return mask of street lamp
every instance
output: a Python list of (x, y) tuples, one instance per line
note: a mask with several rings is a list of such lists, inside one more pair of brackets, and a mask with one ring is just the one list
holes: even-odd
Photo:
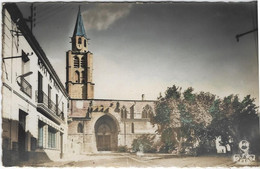
[(28, 56), (34, 55), (33, 54), (33, 52), (30, 53), (32, 54), (26, 53), (22, 50), (22, 55), (18, 56), (6, 57), (2, 59), (4, 63), (4, 60), (9, 59), (22, 58), (23, 62), (25, 62), (25, 63), (29, 61), (30, 60)]
[(18, 82), (18, 78), (23, 78), (28, 76), (34, 73), (31, 71), (24, 74), (20, 75), (16, 78), (16, 80), (17, 83), (20, 87), (21, 85), (22, 84)]

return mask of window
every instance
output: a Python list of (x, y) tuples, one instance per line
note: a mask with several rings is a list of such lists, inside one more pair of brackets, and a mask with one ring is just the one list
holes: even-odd
[(37, 142), (36, 138), (32, 137), (31, 138), (31, 151), (35, 151), (36, 149), (36, 144)]
[(26, 79), (22, 77), (21, 80), (20, 86), (20, 90), (26, 94), (27, 96), (31, 97), (32, 95), (32, 87), (30, 83), (26, 80), (24, 80)]
[(62, 120), (66, 119), (64, 117), (64, 113), (62, 111), (60, 116)]
[(120, 112), (120, 103), (118, 101), (116, 104), (115, 112), (119, 112), (118, 113)]
[(143, 109), (142, 114), (142, 118), (151, 118), (149, 117), (153, 114), (152, 107), (150, 105), (146, 105)]
[(143, 110), (142, 113), (142, 118), (147, 118), (147, 111)]
[(82, 40), (80, 36), (78, 39), (78, 44), (82, 44)]
[(87, 67), (87, 59), (85, 55), (83, 57), (82, 55), (81, 62), (81, 67), (83, 68)]
[(121, 110), (121, 118), (123, 119), (127, 119), (127, 112), (125, 106), (123, 106)]
[(43, 94), (42, 90), (43, 84), (43, 77), (39, 71), (38, 73), (38, 103), (43, 103)]
[(48, 129), (48, 147), (51, 148), (56, 148), (56, 133), (57, 133), (55, 129), (49, 126)]
[(58, 103), (59, 104), (58, 94), (56, 94), (56, 105), (55, 106), (56, 110), (56, 114), (59, 115), (60, 111), (59, 113)]
[(84, 47), (86, 47), (87, 46), (87, 42), (85, 38), (84, 43)]
[(74, 56), (74, 68), (79, 68), (79, 58), (76, 56)]
[(53, 108), (52, 99), (51, 101), (51, 96), (52, 94), (51, 93), (52, 89), (50, 85), (48, 85), (48, 108), (51, 109)]
[(79, 133), (83, 133), (83, 127), (82, 123), (79, 123), (77, 129), (78, 134)]
[(38, 147), (41, 148), (43, 147), (43, 131), (44, 123), (40, 121), (38, 121)]
[(133, 119), (134, 119), (134, 105), (130, 107), (130, 118)]
[(131, 132), (134, 133), (134, 123), (132, 123), (131, 126)]
[(79, 83), (80, 81), (80, 76), (79, 71), (75, 71), (75, 79), (76, 83)]
[(85, 71), (82, 71), (82, 83), (85, 83), (86, 81), (86, 75)]

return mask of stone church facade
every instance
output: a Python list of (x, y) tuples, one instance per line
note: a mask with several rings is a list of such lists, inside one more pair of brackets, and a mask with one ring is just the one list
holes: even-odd
[(94, 153), (100, 151), (117, 151), (118, 146), (125, 146), (131, 149), (131, 145), (134, 139), (145, 134), (156, 135), (155, 132), (157, 128), (150, 123), (150, 117), (154, 112), (155, 101), (151, 100), (127, 100), (99, 99), (94, 99), (94, 84), (92, 81), (93, 59), (93, 54), (88, 49), (88, 38), (87, 38), (81, 14), (79, 10), (75, 27), (72, 39), (72, 50), (67, 51), (67, 76), (66, 87), (70, 100), (68, 118), (68, 150), (72, 153)]

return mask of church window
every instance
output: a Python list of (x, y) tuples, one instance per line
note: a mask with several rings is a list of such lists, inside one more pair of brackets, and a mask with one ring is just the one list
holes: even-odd
[(80, 76), (79, 71), (75, 71), (75, 79), (76, 83), (79, 83), (80, 81)]
[(127, 111), (125, 110), (124, 114), (124, 118), (127, 119)]
[(82, 44), (82, 40), (80, 36), (78, 39), (78, 44)]
[(131, 133), (134, 133), (134, 123), (132, 123), (131, 126)]
[(74, 56), (74, 68), (78, 68), (79, 66), (79, 58), (76, 56)]
[(127, 119), (127, 112), (125, 107), (123, 105), (123, 108), (121, 110), (121, 118), (123, 119)]
[(82, 71), (82, 83), (85, 83), (86, 81), (86, 75), (85, 71)]
[(79, 133), (83, 133), (83, 127), (82, 123), (79, 123), (77, 129), (78, 134)]
[(148, 112), (144, 111), (142, 113), (142, 118), (147, 118), (147, 113)]
[(134, 119), (134, 105), (130, 107), (130, 118), (133, 119)]
[(87, 46), (87, 42), (85, 38), (84, 43), (84, 47), (86, 47)]
[(83, 68), (87, 66), (87, 61), (86, 56), (83, 56), (81, 59), (81, 67), (83, 67)]
[(124, 114), (122, 109), (121, 111), (121, 116), (122, 120), (124, 118)]
[(153, 114), (152, 107), (150, 105), (146, 105), (143, 109), (142, 114), (142, 118), (151, 118), (149, 117)]

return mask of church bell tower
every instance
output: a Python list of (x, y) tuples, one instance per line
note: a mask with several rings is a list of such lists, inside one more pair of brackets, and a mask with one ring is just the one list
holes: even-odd
[(88, 50), (88, 39), (85, 30), (82, 18), (80, 8), (78, 12), (76, 24), (74, 29), (73, 36), (71, 39), (72, 46), (72, 50), (67, 51), (66, 56), (66, 89), (70, 98), (73, 99), (93, 99), (94, 97), (94, 83), (92, 82), (93, 64), (93, 54), (89, 51)]

